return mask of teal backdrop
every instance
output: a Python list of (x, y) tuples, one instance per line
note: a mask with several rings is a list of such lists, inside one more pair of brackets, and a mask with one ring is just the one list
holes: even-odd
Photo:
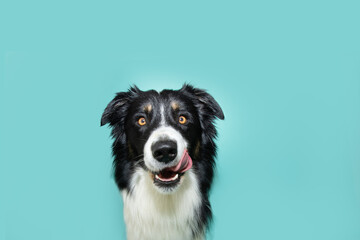
[(125, 239), (126, 234), (122, 214), (122, 200), (112, 177), (110, 128), (100, 126), (101, 113), (117, 91), (125, 91), (133, 84), (144, 90), (179, 89), (184, 82), (206, 89), (220, 102), (226, 116), (225, 121), (217, 121), (219, 133), (218, 143), (217, 176), (210, 196), (215, 218), (207, 239), (275, 240), (360, 240), (360, 2), (347, 0), (263, 1), (123, 1), (119, 0), (87, 1), (81, 0), (45, 1), (1, 0), (0, 6), (0, 240), (114, 240)]

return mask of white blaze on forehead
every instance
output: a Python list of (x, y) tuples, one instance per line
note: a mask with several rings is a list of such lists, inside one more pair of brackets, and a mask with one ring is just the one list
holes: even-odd
[(160, 109), (160, 114), (161, 120), (160, 124), (161, 126), (165, 126), (166, 122), (165, 121), (165, 111), (164, 106), (165, 105), (161, 104)]
[[(173, 128), (169, 126), (161, 126), (153, 132), (145, 144), (144, 149), (144, 161), (147, 168), (152, 171), (156, 172), (168, 167), (176, 166), (181, 159), (182, 154), (187, 147), (187, 143), (183, 136), (178, 131)], [(177, 143), (177, 155), (174, 161), (172, 161), (168, 164), (163, 163), (158, 161), (154, 158), (151, 149), (151, 147), (155, 142), (164, 140), (171, 140)]]

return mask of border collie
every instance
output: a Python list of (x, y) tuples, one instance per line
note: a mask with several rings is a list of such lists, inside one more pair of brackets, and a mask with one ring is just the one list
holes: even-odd
[(212, 96), (205, 91), (186, 84), (179, 90), (165, 90), (158, 92), (154, 90), (142, 91), (135, 86), (131, 87), (128, 92), (121, 92), (108, 104), (101, 118), (101, 126), (108, 124), (112, 127), (112, 136), (114, 140), (112, 147), (114, 159), (114, 174), (116, 183), (121, 191), (124, 205), (124, 215), (128, 240), (196, 240), (205, 239), (206, 231), (212, 218), (212, 214), (209, 199), (209, 192), (213, 178), (215, 164), (216, 146), (214, 142), (217, 132), (214, 123), (215, 118), (224, 119), (224, 115), (219, 105)]

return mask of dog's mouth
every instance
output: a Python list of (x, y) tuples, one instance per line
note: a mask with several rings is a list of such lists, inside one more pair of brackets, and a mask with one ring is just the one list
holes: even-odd
[(172, 188), (176, 186), (180, 183), (181, 178), (185, 173), (188, 170), (192, 167), (192, 160), (190, 156), (189, 155), (187, 150), (184, 150), (184, 152), (181, 159), (177, 165), (173, 167), (164, 169), (159, 172), (155, 173), (153, 173), (154, 184), (162, 188)]
[(153, 174), (154, 182), (154, 184), (160, 187), (163, 187), (167, 188), (176, 186), (180, 181), (182, 176), (185, 174), (183, 173), (174, 172), (169, 170), (168, 170), (164, 170), (160, 172), (159, 173)]

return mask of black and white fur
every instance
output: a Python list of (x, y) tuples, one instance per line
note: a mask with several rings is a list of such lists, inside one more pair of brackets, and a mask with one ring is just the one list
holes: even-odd
[[(215, 118), (224, 119), (224, 115), (219, 105), (212, 96), (202, 90), (186, 84), (180, 90), (142, 91), (135, 86), (124, 92), (117, 93), (116, 97), (108, 104), (101, 118), (101, 126), (108, 124), (112, 127), (114, 166), (115, 180), (122, 194), (124, 205), (124, 215), (128, 240), (195, 240), (205, 239), (205, 234), (212, 217), (211, 207), (208, 197), (213, 178), (215, 163), (216, 147), (214, 140), (217, 134), (214, 124)], [(187, 148), (194, 164), (191, 169), (179, 175), (176, 184), (165, 185), (155, 179), (156, 174), (164, 169), (175, 166), (180, 161), (181, 153)], [(171, 141), (176, 143), (177, 156), (171, 161), (166, 163), (157, 161), (154, 157), (152, 147), (157, 141)], [(178, 120), (180, 115), (185, 116), (187, 120), (186, 124), (180, 124)], [(138, 122), (138, 118), (146, 118), (146, 125), (140, 126)]]

